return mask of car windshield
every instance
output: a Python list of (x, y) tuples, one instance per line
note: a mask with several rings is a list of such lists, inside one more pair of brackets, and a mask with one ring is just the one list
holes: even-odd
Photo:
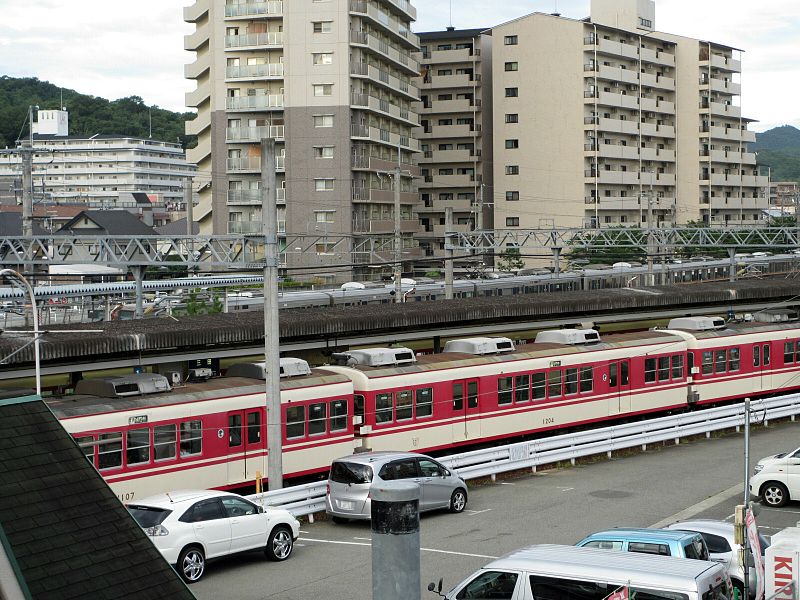
[(332, 463), (330, 477), (331, 481), (344, 484), (366, 484), (371, 483), (373, 474), (372, 469), (369, 465), (339, 461)]
[(127, 507), (130, 513), (140, 526), (145, 529), (161, 524), (172, 511), (170, 510), (147, 506), (129, 505)]

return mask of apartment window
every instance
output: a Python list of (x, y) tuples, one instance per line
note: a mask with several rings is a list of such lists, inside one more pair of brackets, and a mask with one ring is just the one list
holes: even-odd
[(518, 175), (519, 173), (519, 166), (517, 165), (507, 165), (505, 168), (505, 174), (508, 175)]
[(504, 67), (506, 72), (513, 72), (518, 71), (518, 62), (505, 62)]
[(334, 223), (334, 217), (335, 211), (314, 211), (315, 215), (315, 219), (316, 223), (323, 224), (330, 224)]
[(319, 159), (330, 159), (334, 158), (334, 146), (316, 146), (313, 148), (314, 154), (314, 158)]
[(317, 34), (320, 33), (332, 33), (332, 21), (314, 21), (312, 23), (313, 29), (313, 33)]
[(453, 73), (452, 69), (439, 69), (441, 70), (437, 70), (437, 75), (440, 76), (449, 76), (453, 74)]
[(334, 191), (334, 179), (324, 178), (326, 179), (315, 179), (315, 191), (321, 192), (328, 191)]
[(451, 94), (440, 94), (437, 96), (437, 100), (442, 101), (449, 101), (453, 99), (453, 95)]
[(519, 225), (519, 217), (507, 217), (506, 220), (506, 226), (509, 227), (518, 227)]
[(438, 121), (438, 125), (441, 126), (449, 126), (453, 124), (453, 120), (451, 119), (439, 119)]
[(313, 84), (313, 93), (315, 97), (333, 96), (333, 84)]
[(514, 113), (508, 113), (510, 114), (505, 114), (505, 123), (517, 123), (519, 122), (519, 118), (518, 114)]
[(315, 128), (328, 128), (333, 127), (333, 115), (313, 115), (313, 123)]
[(518, 45), (518, 36), (516, 35), (506, 35), (508, 36), (504, 36), (504, 45)]
[(510, 88), (505, 88), (505, 97), (518, 97), (518, 88), (516, 87), (508, 87)]
[(333, 60), (333, 53), (327, 52), (322, 53), (312, 53), (313, 65), (328, 65), (332, 64)]
[(509, 201), (519, 201), (519, 191), (506, 191), (506, 200)]
[(506, 139), (505, 142), (505, 148), (508, 149), (515, 149), (519, 148), (519, 140), (517, 139)]

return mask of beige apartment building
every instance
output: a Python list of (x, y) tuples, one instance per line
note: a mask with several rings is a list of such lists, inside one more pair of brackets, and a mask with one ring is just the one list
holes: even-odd
[(427, 257), (444, 256), (445, 208), (453, 208), (453, 230), (492, 229), (492, 204), (484, 200), (492, 189), (491, 162), (492, 121), (491, 116), (491, 36), (481, 35), (486, 29), (457, 30), (451, 27), (443, 31), (419, 33), (421, 51), (418, 55), (421, 71), (417, 81), (421, 98), (420, 116), (422, 128), (419, 134), (423, 155), (420, 161), (421, 177), (419, 184), (421, 204), (418, 210), (421, 228), (418, 236), (420, 247)]
[(662, 226), (698, 221), (716, 225), (754, 225), (768, 204), (766, 177), (759, 176), (755, 156), (746, 146), (756, 140), (739, 108), (741, 51), (719, 44), (655, 31), (655, 6), (651, 0), (592, 0), (591, 17), (582, 21), (537, 12), (493, 28), (492, 69), (493, 73), (494, 187), (495, 228), (602, 227), (647, 225)]
[[(187, 94), (187, 105), (197, 109), (197, 117), (186, 125), (187, 133), (198, 135), (198, 147), (189, 151), (189, 160), (197, 164), (201, 203), (197, 215), (205, 233), (256, 233), (261, 231), (260, 139), (268, 136), (277, 139), (278, 231), (320, 237), (310, 248), (304, 244), (285, 248), (284, 267), (349, 264), (353, 259), (366, 265), (380, 258), (392, 258), (395, 180), (391, 173), (399, 163), (404, 260), (416, 258), (420, 252), (414, 237), (420, 226), (413, 212), (420, 201), (414, 180), (419, 142), (411, 133), (420, 121), (412, 106), (420, 99), (413, 81), (420, 69), (413, 55), (419, 48), (417, 36), (409, 31), (417, 10), (406, 0), (270, 0), (266, 1), (198, 0), (183, 13), (186, 21), (195, 24), (196, 31), (185, 39), (185, 49), (196, 52), (196, 60), (185, 67), (185, 77), (197, 81), (197, 89)], [(352, 255), (349, 243), (335, 241), (351, 235), (354, 247), (368, 238), (374, 251)], [(339, 272), (339, 280), (353, 275)]]

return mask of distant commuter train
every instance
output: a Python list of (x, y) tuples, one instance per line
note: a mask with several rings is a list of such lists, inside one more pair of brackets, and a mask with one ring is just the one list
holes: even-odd
[[(418, 357), (405, 347), (356, 350), (332, 356), (338, 364), (312, 369), (298, 359), (282, 359), (281, 414), (284, 471), (287, 478), (325, 472), (334, 458), (351, 453), (358, 446), (380, 450), (447, 451), (451, 449), (614, 420), (800, 389), (800, 323), (726, 323), (718, 317), (675, 318), (666, 330), (600, 336), (596, 331), (571, 329), (541, 332), (534, 343), (515, 347), (508, 338), (471, 338), (448, 342), (444, 353)], [(197, 383), (180, 384), (178, 375), (144, 374), (79, 382), (73, 396), (47, 399), (48, 404), (123, 501), (169, 489), (186, 487), (235, 488), (254, 483), (257, 471), (266, 474), (266, 422), (263, 364), (233, 365), (224, 376)]]

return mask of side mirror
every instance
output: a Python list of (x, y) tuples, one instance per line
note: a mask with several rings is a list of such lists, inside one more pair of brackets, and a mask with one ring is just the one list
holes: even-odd
[(265, 511), (264, 507), (263, 506), (259, 506), (258, 505), (257, 510), (259, 514), (263, 514)]

